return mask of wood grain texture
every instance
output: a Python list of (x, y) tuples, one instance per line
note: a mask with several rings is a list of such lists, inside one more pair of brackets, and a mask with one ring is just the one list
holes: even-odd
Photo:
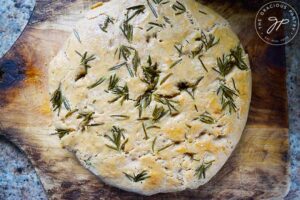
[(284, 47), (275, 47), (269, 46), (262, 42), (255, 33), (254, 22), (256, 11), (233, 1), (225, 3), (221, 1), (200, 1), (212, 8), (229, 20), (234, 30), (239, 36), (250, 58), (253, 75), (253, 94), (248, 123), (238, 146), (221, 171), (207, 184), (197, 190), (189, 190), (177, 193), (167, 194), (160, 194), (149, 197), (144, 197), (108, 186), (104, 184), (79, 164), (73, 155), (66, 150), (61, 148), (58, 137), (50, 134), (55, 131), (51, 125), (51, 116), (47, 83), (47, 64), (56, 54), (72, 31), (73, 25), (95, 1), (73, 0), (54, 1), (48, 0), (37, 0), (37, 4), (33, 15), (26, 29), (10, 51), (0, 61), (0, 69), (3, 73), (0, 77), (0, 132), (23, 150), (31, 161), (40, 177), (49, 199), (176, 199), (281, 199), (288, 192), (289, 182), (287, 103), (285, 80), (286, 71)]

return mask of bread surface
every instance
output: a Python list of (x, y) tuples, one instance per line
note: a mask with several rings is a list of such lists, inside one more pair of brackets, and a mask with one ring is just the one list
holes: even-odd
[(159, 193), (180, 191), (187, 188), (195, 189), (209, 181), (221, 168), (237, 145), (246, 123), (251, 96), (251, 72), (248, 59), (237, 37), (226, 20), (213, 11), (194, 0), (177, 1), (171, 0), (156, 1), (136, 0), (113, 0), (95, 5), (78, 24), (62, 49), (49, 65), (49, 92), (52, 97), (54, 125), (64, 147), (73, 152), (82, 164), (106, 183), (125, 190), (147, 195)]

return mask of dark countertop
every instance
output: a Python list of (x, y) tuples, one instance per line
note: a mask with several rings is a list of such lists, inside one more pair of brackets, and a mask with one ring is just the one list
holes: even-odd
[[(38, 177), (30, 163), (24, 154), (12, 144), (4, 138), (0, 136), (0, 200), (39, 199), (46, 199), (46, 197)], [(300, 34), (298, 33), (297, 37), (286, 47), (287, 55), (288, 74), (287, 78), (289, 105), (290, 140), (291, 172), (291, 178), (292, 182), (289, 195), (285, 198), (289, 200), (296, 199), (300, 199), (300, 130)], [(7, 51), (18, 37), (25, 26), (29, 18), (34, 6), (34, 0), (0, 0), (0, 42), (0, 58)], [(300, 3), (295, 0), (290, 0), (289, 2), (300, 14)]]

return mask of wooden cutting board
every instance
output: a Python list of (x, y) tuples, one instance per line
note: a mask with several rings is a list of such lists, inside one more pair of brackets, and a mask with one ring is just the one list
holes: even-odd
[(198, 189), (169, 194), (160, 194), (149, 197), (145, 197), (117, 189), (104, 184), (87, 170), (81, 167), (73, 155), (66, 150), (61, 148), (58, 137), (50, 134), (54, 131), (51, 125), (51, 117), (49, 98), (47, 87), (47, 64), (55, 55), (72, 32), (72, 28), (75, 23), (95, 1), (75, 0), (37, 0), (35, 9), (28, 25), (23, 33), (12, 48), (0, 61), (0, 117), (1, 133), (13, 142), (24, 151), (34, 166), (41, 180), (49, 199), (189, 199), (282, 199), (289, 190), (289, 175), (287, 105), (287, 99), (285, 79), (286, 75), (285, 48), (269, 46), (260, 40), (254, 29), (254, 21), (256, 10), (241, 3), (218, 1), (201, 1), (229, 20), (249, 55), (253, 74), (253, 95), (248, 123), (238, 146), (223, 168), (209, 183)]

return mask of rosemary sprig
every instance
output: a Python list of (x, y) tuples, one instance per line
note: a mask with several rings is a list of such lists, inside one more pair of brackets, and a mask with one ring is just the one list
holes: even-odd
[(134, 48), (128, 46), (122, 45), (121, 45), (119, 49), (119, 60), (122, 56), (127, 62), (128, 60), (128, 59), (131, 55), (131, 50), (134, 50)]
[(126, 38), (128, 41), (129, 42), (131, 42), (133, 39), (133, 26), (127, 22), (125, 21), (121, 24), (120, 28), (123, 34)]
[(236, 108), (237, 110), (234, 100), (234, 96), (238, 96), (238, 94), (233, 90), (228, 87), (222, 82), (221, 81), (219, 88), (218, 88), (217, 92), (218, 96), (219, 94), (221, 95), (221, 99), (222, 109), (224, 110), (228, 107), (230, 113), (232, 113), (232, 111), (236, 112)]
[(181, 3), (178, 1), (176, 1), (176, 3), (172, 5), (173, 10), (176, 12), (175, 15), (180, 15), (186, 12), (187, 11), (185, 6)]
[(177, 85), (177, 86), (180, 91), (184, 91), (187, 92), (194, 100), (194, 94), (197, 88), (197, 87), (201, 81), (202, 81), (204, 77), (203, 76), (199, 78), (198, 78), (196, 82), (192, 84), (185, 81), (179, 82)]
[(206, 51), (219, 43), (220, 40), (215, 38), (216, 37), (212, 34), (209, 34), (208, 37), (203, 33), (205, 32), (201, 32), (201, 37), (197, 38), (196, 37), (196, 41), (201, 41), (204, 46)]
[(56, 129), (56, 133), (54, 133), (54, 135), (58, 135), (59, 137), (59, 139), (61, 139), (65, 136), (69, 134), (70, 134), (70, 133), (75, 131), (75, 129), (70, 129), (72, 128), (68, 129), (63, 129), (58, 128)]
[(157, 122), (162, 118), (168, 113), (161, 105), (161, 107), (155, 106), (155, 107), (152, 114), (152, 120), (155, 122)]
[(182, 58), (176, 61), (172, 64), (170, 64), (172, 65), (168, 68), (171, 69), (177, 65), (181, 62), (182, 62), (183, 59)]
[[(120, 151), (124, 151), (125, 146), (128, 141), (128, 137), (126, 140), (124, 135), (125, 129), (120, 128), (115, 126), (113, 126), (111, 130), (112, 136), (106, 135), (104, 137), (108, 138), (110, 141), (114, 146), (106, 144), (107, 147), (120, 152)], [(123, 143), (122, 141), (123, 139)]]
[(215, 160), (211, 161), (201, 164), (196, 170), (195, 175), (199, 178), (197, 179), (206, 178), (206, 172), (208, 168), (212, 166), (212, 164), (214, 161)]
[(247, 70), (248, 68), (248, 67), (244, 60), (243, 59), (243, 51), (240, 45), (238, 45), (235, 49), (231, 49), (230, 51), (231, 53), (230, 55), (234, 58), (235, 62), (235, 65), (241, 70)]
[(179, 112), (177, 108), (176, 109), (176, 105), (180, 102), (176, 101), (175, 101), (167, 97), (166, 97), (159, 95), (155, 95), (155, 101), (157, 101), (157, 102), (167, 106), (169, 110), (170, 115), (173, 116), (177, 115)]
[(81, 119), (83, 120), (81, 121), (80, 125), (82, 128), (82, 130), (86, 130), (84, 129), (89, 126), (92, 119), (93, 119), (93, 115), (96, 113), (93, 112), (87, 112), (83, 113), (79, 113), (78, 117), (76, 118)]
[(233, 69), (235, 66), (241, 70), (247, 70), (248, 68), (247, 64), (244, 62), (243, 57), (243, 51), (240, 45), (233, 49), (230, 50), (230, 54), (226, 55), (223, 55), (222, 58), (218, 58), (217, 61), (217, 65), (218, 69), (214, 68), (212, 68), (222, 76), (224, 77), (230, 73)]
[(120, 80), (116, 75), (116, 74), (112, 75), (111, 75), (109, 79), (108, 91), (109, 90), (110, 91), (117, 87), (118, 84)]
[(102, 25), (99, 25), (99, 27), (103, 32), (107, 33), (107, 29), (109, 24), (114, 24), (114, 22), (113, 18), (112, 18), (108, 16), (107, 17)]
[(86, 52), (83, 54), (82, 54), (77, 51), (75, 51), (81, 58), (80, 65), (84, 67), (84, 69), (81, 73), (76, 76), (75, 81), (77, 81), (82, 78), (83, 78), (87, 75), (89, 67), (90, 68), (92, 67), (89, 65), (89, 61), (90, 62), (96, 59), (97, 58), (93, 55), (88, 56), (88, 53)]
[(220, 75), (224, 77), (230, 73), (234, 67), (235, 63), (232, 61), (231, 56), (226, 55), (228, 56), (223, 55), (222, 58), (217, 58), (217, 65), (218, 69), (214, 68), (212, 69), (215, 71), (220, 74)]
[(61, 89), (61, 85), (60, 83), (57, 89), (56, 89), (52, 95), (51, 99), (50, 100), (52, 104), (53, 110), (54, 111), (58, 110), (58, 116), (60, 113), (60, 111), (63, 104), (65, 108), (70, 111), (71, 109), (69, 103), (65, 97), (63, 95)]
[(142, 124), (143, 131), (145, 136), (144, 139), (147, 140), (149, 139), (148, 135), (144, 122)]
[(140, 182), (145, 180), (151, 177), (149, 175), (148, 177), (148, 172), (145, 170), (143, 170), (143, 171), (135, 175), (136, 174), (131, 175), (124, 172), (123, 172), (128, 179), (133, 182)]
[(140, 118), (142, 114), (142, 110), (149, 106), (152, 100), (152, 96), (153, 92), (154, 92), (159, 80), (160, 74), (161, 73), (158, 69), (158, 64), (156, 63), (152, 63), (152, 60), (150, 55), (148, 58), (147, 64), (148, 62), (148, 66), (143, 66), (142, 68), (144, 77), (141, 80), (148, 85), (148, 87), (146, 91), (141, 95), (137, 98), (135, 106), (138, 107), (139, 111), (139, 116)]
[(142, 67), (144, 78), (141, 80), (146, 83), (153, 88), (154, 85), (154, 88), (157, 84), (159, 79), (160, 72), (161, 73), (159, 69), (158, 68), (158, 64), (156, 63), (152, 63), (152, 60), (150, 55), (148, 58), (147, 64), (148, 62), (148, 66), (144, 66)]
[(143, 94), (137, 98), (135, 105), (135, 107), (137, 107), (139, 111), (139, 117), (143, 116), (142, 115), (142, 113), (143, 109), (144, 109), (150, 105), (152, 100), (152, 94), (153, 92), (149, 90), (150, 91), (147, 91)]
[(147, 3), (150, 9), (155, 17), (156, 18), (158, 18), (158, 16), (157, 12), (149, 0), (147, 0)]
[(211, 113), (206, 112), (202, 114), (197, 118), (196, 119), (196, 120), (200, 120), (202, 122), (208, 124), (212, 124), (216, 123), (216, 120), (209, 114)]
[(129, 90), (127, 84), (123, 87), (119, 86), (114, 88), (113, 90), (112, 88), (112, 93), (118, 96), (113, 99), (109, 101), (109, 103), (113, 103), (119, 100), (120, 99), (121, 99), (120, 104), (121, 102), (121, 106), (123, 104), (125, 100), (129, 100)]
[[(127, 17), (126, 22), (128, 22), (136, 16), (142, 13), (144, 13), (145, 7), (144, 5), (137, 5), (135, 6), (134, 6), (127, 8), (128, 14), (127, 12)], [(129, 17), (129, 15), (132, 10), (133, 12)]]
[(92, 89), (102, 84), (106, 79), (107, 78), (102, 77), (94, 83), (87, 87), (88, 89)]

